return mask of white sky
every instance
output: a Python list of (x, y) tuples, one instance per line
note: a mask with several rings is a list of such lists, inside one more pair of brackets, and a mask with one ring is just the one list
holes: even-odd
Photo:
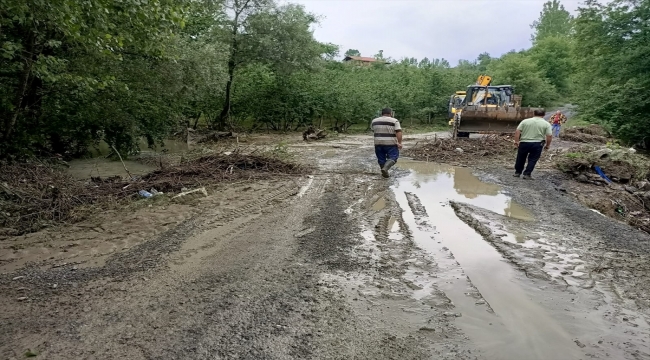
[[(474, 60), (480, 53), (487, 51), (492, 57), (497, 57), (513, 49), (518, 50), (530, 47), (531, 23), (538, 18), (545, 0), (286, 0), (285, 2), (303, 4), (308, 11), (323, 17), (319, 26), (315, 28), (315, 38), (322, 42), (330, 42), (340, 46), (342, 56), (349, 48), (358, 49), (362, 56), (372, 56), (382, 49), (385, 57), (396, 59), (404, 57), (427, 58), (446, 58), (454, 67), (460, 59)], [(574, 13), (581, 2), (580, 0), (561, 0), (566, 9)]]

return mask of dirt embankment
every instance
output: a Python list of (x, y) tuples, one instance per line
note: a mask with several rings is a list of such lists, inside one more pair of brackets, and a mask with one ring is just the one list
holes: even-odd
[[(551, 150), (543, 154), (537, 166), (537, 171), (561, 171), (564, 175), (563, 189), (569, 192), (586, 205), (608, 216), (620, 220), (650, 233), (650, 158), (634, 150), (616, 145), (609, 132), (596, 124), (583, 127), (564, 128), (560, 139), (554, 139)], [(468, 139), (436, 138), (427, 142), (421, 142), (412, 148), (406, 150), (405, 155), (420, 160), (435, 162), (442, 162), (467, 166), (492, 166), (496, 164), (512, 168), (516, 154), (512, 137), (489, 135)]]

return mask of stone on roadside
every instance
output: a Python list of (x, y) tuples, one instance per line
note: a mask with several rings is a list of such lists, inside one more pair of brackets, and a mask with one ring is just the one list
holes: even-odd
[(588, 183), (589, 181), (589, 180), (586, 175), (582, 174), (581, 174), (576, 177), (576, 181), (584, 183)]
[(650, 182), (646, 181), (640, 181), (636, 183), (636, 187), (641, 191), (650, 191)]
[(644, 202), (645, 207), (649, 210), (650, 210), (650, 191), (646, 192), (642, 195), (642, 198)]
[(629, 192), (627, 193), (633, 194), (638, 191), (638, 189), (632, 186), (628, 185), (624, 186), (625, 191)]

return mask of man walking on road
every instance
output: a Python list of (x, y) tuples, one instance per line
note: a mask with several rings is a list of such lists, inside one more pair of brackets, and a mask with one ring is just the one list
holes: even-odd
[(392, 117), (392, 109), (388, 108), (384, 108), (381, 113), (381, 117), (374, 119), (371, 124), (374, 134), (374, 139), (375, 151), (383, 178), (389, 178), (388, 170), (396, 163), (399, 156), (399, 151), (402, 147), (402, 130), (399, 121)]
[(565, 115), (560, 112), (562, 111), (558, 110), (556, 110), (558, 111), (549, 118), (550, 122), (552, 126), (553, 136), (555, 137), (559, 137), (560, 132), (561, 128), (561, 125), (565, 123), (567, 119)]
[[(544, 109), (534, 110), (534, 117), (523, 120), (519, 125), (515, 133), (515, 145), (518, 149), (515, 167), (515, 177), (519, 177), (523, 174), (523, 179), (531, 179), (532, 172), (543, 151), (549, 149), (552, 139), (552, 132), (550, 123), (544, 119), (545, 112)], [(526, 166), (526, 159), (528, 162)]]

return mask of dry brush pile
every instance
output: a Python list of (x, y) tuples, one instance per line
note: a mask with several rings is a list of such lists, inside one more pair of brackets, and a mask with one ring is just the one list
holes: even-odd
[(179, 192), (184, 188), (203, 186), (228, 181), (268, 178), (273, 176), (291, 174), (301, 174), (308, 170), (304, 166), (286, 161), (267, 154), (246, 154), (235, 152), (231, 153), (203, 156), (178, 165), (157, 170), (140, 178), (126, 179), (115, 177), (106, 179), (94, 178), (89, 181), (80, 181), (73, 178), (60, 166), (39, 162), (12, 164), (0, 163), (0, 235), (16, 235), (36, 231), (43, 227), (58, 223), (73, 223), (81, 220), (99, 210), (137, 199), (139, 190), (154, 188), (165, 193)]
[(418, 143), (412, 148), (405, 149), (404, 154), (417, 160), (452, 163), (457, 162), (461, 162), (464, 164), (473, 164), (490, 159), (492, 161), (496, 158), (507, 158), (510, 162), (515, 153), (515, 149), (512, 137), (500, 135), (484, 135), (478, 138), (460, 138), (456, 139), (448, 138), (434, 138), (433, 140), (423, 143)]
[(581, 143), (604, 144), (612, 140), (611, 134), (600, 125), (592, 124), (587, 126), (573, 126), (562, 130), (561, 135), (562, 140), (571, 141)]

